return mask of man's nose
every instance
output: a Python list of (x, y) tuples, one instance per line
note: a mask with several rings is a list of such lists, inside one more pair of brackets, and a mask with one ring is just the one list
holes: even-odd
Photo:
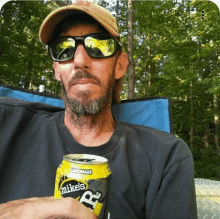
[(91, 59), (87, 53), (83, 45), (78, 45), (75, 52), (74, 59), (74, 64), (76, 69), (80, 69), (89, 68), (90, 63)]

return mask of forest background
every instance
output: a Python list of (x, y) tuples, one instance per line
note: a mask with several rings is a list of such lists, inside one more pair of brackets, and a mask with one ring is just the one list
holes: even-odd
[[(129, 68), (124, 80), (123, 89), (121, 93), (121, 100), (146, 97), (170, 97), (172, 110), (174, 134), (184, 140), (188, 145), (193, 154), (195, 165), (195, 177), (220, 180), (220, 123), (219, 119), (220, 109), (220, 18), (219, 8), (212, 2), (208, 1), (165, 0), (152, 1), (110, 0), (91, 0), (110, 10), (117, 20), (124, 50), (129, 55)], [(55, 80), (51, 60), (44, 45), (40, 43), (38, 36), (39, 26), (50, 11), (60, 6), (71, 4), (70, 0), (52, 1), (9, 1), (2, 8), (0, 18), (0, 84), (10, 85), (44, 93), (60, 95), (60, 86)], [(17, 11), (16, 17), (12, 15)]]

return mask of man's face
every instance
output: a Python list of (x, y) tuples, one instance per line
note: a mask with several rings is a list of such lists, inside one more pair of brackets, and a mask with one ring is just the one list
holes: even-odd
[[(101, 59), (97, 58), (91, 58), (87, 53), (83, 45), (79, 44), (77, 48), (74, 56), (71, 60), (63, 62), (54, 62), (55, 75), (57, 80), (61, 82), (63, 99), (67, 107), (68, 107), (79, 116), (82, 115), (98, 114), (102, 109), (110, 103), (112, 92), (115, 82), (115, 75), (116, 57), (105, 58)], [(92, 33), (100, 33), (96, 25), (91, 25), (79, 24), (72, 27), (65, 33), (60, 35), (75, 36), (83, 36)]]

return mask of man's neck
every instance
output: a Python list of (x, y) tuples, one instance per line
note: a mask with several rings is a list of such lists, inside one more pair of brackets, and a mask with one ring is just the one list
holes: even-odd
[(111, 108), (108, 108), (97, 115), (89, 115), (84, 116), (84, 115), (78, 117), (76, 114), (74, 114), (68, 107), (65, 112), (64, 121), (65, 126), (67, 127), (69, 131), (77, 142), (85, 146), (99, 146), (109, 141), (109, 140), (113, 134), (115, 127), (115, 122), (112, 116), (111, 112)]

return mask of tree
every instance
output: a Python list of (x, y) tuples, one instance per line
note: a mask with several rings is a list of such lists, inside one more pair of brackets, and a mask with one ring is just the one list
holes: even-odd
[(133, 54), (133, 11), (132, 0), (128, 0), (128, 58), (129, 62), (128, 69), (128, 97), (129, 99), (133, 99), (134, 97), (134, 84), (135, 76), (134, 71)]
[[(4, 6), (2, 11), (1, 26), (1, 35), (0, 40), (2, 56), (0, 62), (0, 70), (1, 74), (0, 79), (0, 83), (12, 85), (32, 90), (39, 90), (39, 85), (45, 85), (45, 89), (49, 92), (57, 93), (58, 89), (54, 90), (56, 82), (53, 79), (54, 75), (52, 67), (52, 62), (44, 45), (41, 44), (38, 38), (38, 32), (42, 21), (52, 9), (58, 7), (54, 2), (46, 3), (41, 1), (29, 2), (19, 2), (7, 2)], [(17, 14), (20, 20), (16, 20), (12, 15), (17, 9), (20, 13)], [(51, 86), (48, 86), (49, 82)]]

